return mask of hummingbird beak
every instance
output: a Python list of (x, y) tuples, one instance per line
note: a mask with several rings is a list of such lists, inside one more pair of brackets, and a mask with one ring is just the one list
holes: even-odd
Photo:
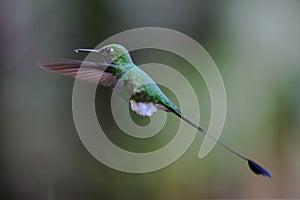
[(83, 52), (87, 52), (100, 53), (100, 50), (92, 49), (76, 49), (74, 50), (76, 53)]
[(77, 49), (73, 50), (77, 53), (82, 52), (90, 52), (100, 54), (102, 56), (105, 63), (110, 63), (113, 61), (108, 57), (107, 56), (106, 51), (103, 50), (105, 49)]

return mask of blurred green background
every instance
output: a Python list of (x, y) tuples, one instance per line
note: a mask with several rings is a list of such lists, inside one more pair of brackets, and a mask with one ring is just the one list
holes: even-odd
[[(137, 199), (194, 199), (217, 198), (300, 198), (300, 147), (299, 143), (300, 119), (300, 1), (284, 0), (240, 1), (236, 0), (216, 1), (170, 1), (138, 1), (119, 0), (111, 1), (89, 0), (85, 1), (5, 0), (0, 2), (0, 85), (1, 89), (0, 168), (1, 199)], [(218, 66), (223, 77), (227, 93), (228, 102), (226, 123), (221, 138), (226, 143), (256, 160), (272, 172), (274, 178), (270, 179), (254, 176), (247, 168), (244, 163), (218, 146), (203, 160), (196, 159), (203, 137), (199, 136), (188, 151), (174, 164), (156, 172), (145, 174), (128, 174), (108, 168), (92, 157), (82, 144), (76, 132), (72, 115), (72, 95), (73, 79), (46, 72), (35, 65), (36, 61), (60, 58), (85, 59), (83, 54), (74, 54), (73, 49), (83, 47), (93, 47), (108, 37), (128, 29), (147, 26), (153, 26), (169, 28), (182, 32), (196, 40), (207, 50)], [(113, 131), (111, 138), (121, 145), (127, 146), (132, 150), (140, 151), (158, 148), (171, 139), (177, 127), (172, 126), (177, 119), (169, 114), (168, 122), (160, 134), (161, 139), (155, 138), (154, 142), (129, 139)], [(152, 61), (173, 65), (178, 69), (183, 61), (166, 53), (150, 50), (143, 52), (133, 52), (133, 58), (139, 64)], [(196, 81), (199, 93), (202, 120), (201, 125), (207, 127), (210, 116), (209, 96), (204, 83)], [(98, 112), (109, 103), (110, 90), (99, 88), (98, 93)], [(116, 127), (109, 118), (110, 113), (106, 113), (109, 117), (103, 120), (112, 131)], [(136, 118), (137, 123), (147, 123), (147, 119)], [(186, 72), (193, 79), (193, 72)]]

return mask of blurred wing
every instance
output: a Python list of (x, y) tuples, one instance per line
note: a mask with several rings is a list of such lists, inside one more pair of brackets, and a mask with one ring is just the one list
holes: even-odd
[(114, 65), (102, 63), (92, 62), (87, 61), (67, 60), (56, 60), (58, 61), (42, 62), (38, 62), (37, 65), (44, 69), (64, 75), (96, 83), (107, 87), (112, 86), (115, 81), (114, 71), (115, 71), (116, 66)]

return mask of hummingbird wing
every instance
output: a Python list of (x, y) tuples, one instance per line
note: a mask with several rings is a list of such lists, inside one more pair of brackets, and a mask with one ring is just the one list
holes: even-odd
[(117, 68), (117, 66), (115, 65), (103, 63), (85, 61), (71, 60), (67, 60), (63, 59), (65, 60), (58, 60), (46, 62), (38, 62), (37, 65), (44, 69), (64, 75), (92, 82), (99, 84), (103, 86), (110, 87), (115, 83), (116, 79), (115, 73)]

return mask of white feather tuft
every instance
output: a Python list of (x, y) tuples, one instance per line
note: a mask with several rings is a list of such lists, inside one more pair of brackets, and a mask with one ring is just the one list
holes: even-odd
[(133, 100), (130, 100), (131, 109), (137, 113), (138, 115), (145, 116), (152, 116), (155, 111), (156, 113), (157, 109), (156, 105), (151, 102), (137, 102)]

